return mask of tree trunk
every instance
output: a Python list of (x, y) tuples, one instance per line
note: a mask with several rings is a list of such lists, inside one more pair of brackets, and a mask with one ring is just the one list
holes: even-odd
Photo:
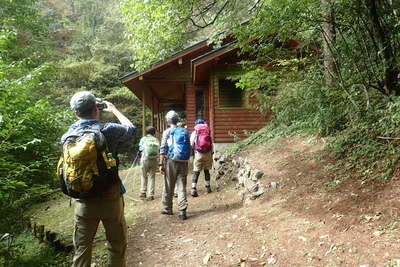
[(323, 61), (325, 72), (324, 70), (325, 83), (327, 87), (331, 87), (333, 83), (333, 79), (335, 72), (335, 67), (334, 60), (332, 52), (332, 46), (334, 42), (335, 38), (334, 17), (332, 5), (330, 0), (321, 0), (320, 4), (321, 6), (321, 14), (323, 19), (323, 23), (322, 27), (323, 31), (322, 33), (323, 41)]
[(386, 94), (391, 94), (400, 95), (400, 88), (399, 79), (400, 69), (397, 67), (395, 55), (391, 41), (391, 39), (393, 36), (391, 32), (382, 24), (380, 16), (379, 8), (383, 9), (384, 14), (384, 8), (377, 3), (376, 0), (367, 0), (367, 6), (368, 6), (371, 19), (372, 27), (377, 37), (379, 44), (381, 50), (382, 50), (384, 69), (384, 74), (383, 81), (384, 79), (385, 90)]

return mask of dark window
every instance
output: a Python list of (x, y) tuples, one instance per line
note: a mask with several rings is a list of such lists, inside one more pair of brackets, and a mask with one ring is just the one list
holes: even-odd
[(196, 92), (196, 118), (200, 119), (204, 119), (204, 91), (200, 90), (199, 90), (197, 91)]
[(236, 82), (231, 80), (223, 79), (219, 79), (219, 107), (226, 108), (236, 108), (243, 107), (244, 105), (244, 93), (241, 88), (237, 88), (235, 84)]

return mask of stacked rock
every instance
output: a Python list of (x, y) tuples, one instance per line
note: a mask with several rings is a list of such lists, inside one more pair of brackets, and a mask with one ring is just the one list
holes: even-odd
[(241, 195), (244, 202), (247, 203), (257, 198), (266, 192), (266, 188), (260, 183), (260, 179), (265, 175), (262, 171), (252, 167), (250, 161), (246, 158), (239, 157), (235, 158), (228, 154), (216, 153), (214, 158), (215, 162), (214, 167), (216, 176), (217, 186), (218, 189), (219, 185), (219, 180), (226, 179), (238, 182), (237, 183), (236, 187), (239, 191), (240, 196)]

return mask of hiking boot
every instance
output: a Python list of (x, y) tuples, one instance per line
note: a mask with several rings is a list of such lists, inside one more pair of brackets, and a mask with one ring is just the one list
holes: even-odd
[(192, 188), (191, 191), (191, 196), (194, 197), (198, 197), (198, 194), (196, 189), (194, 188)]
[(210, 186), (206, 186), (206, 189), (207, 193), (211, 193), (212, 191)]
[(140, 193), (139, 198), (143, 200), (147, 199), (146, 198), (146, 193)]
[(181, 212), (179, 216), (180, 219), (182, 220), (186, 220), (187, 218), (186, 211), (182, 212)]
[(162, 209), (161, 214), (168, 215), (173, 215), (173, 212), (170, 210), (163, 210)]
[(154, 196), (151, 196), (146, 199), (149, 201), (150, 201), (154, 200)]

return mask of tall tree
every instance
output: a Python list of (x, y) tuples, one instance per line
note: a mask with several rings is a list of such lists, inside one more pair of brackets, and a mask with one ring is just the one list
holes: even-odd
[(373, 0), (367, 0), (366, 4), (369, 11), (370, 20), (370, 24), (373, 30), (378, 44), (379, 52), (381, 51), (384, 68), (383, 80), (384, 82), (384, 89), (387, 94), (393, 93), (400, 96), (400, 67), (399, 65), (400, 61), (398, 52), (396, 53), (400, 48), (399, 39), (399, 35), (398, 18), (396, 14), (399, 10), (399, 5), (397, 0), (397, 6), (395, 6), (391, 0), (383, 0), (379, 1)]
[(333, 43), (335, 39), (334, 15), (333, 6), (330, 0), (321, 0), (321, 13), (323, 22), (322, 23), (322, 30), (323, 52), (323, 63), (325, 70), (324, 72), (325, 82), (328, 87), (332, 86), (334, 75), (335, 77), (335, 71), (334, 56), (332, 52)]

